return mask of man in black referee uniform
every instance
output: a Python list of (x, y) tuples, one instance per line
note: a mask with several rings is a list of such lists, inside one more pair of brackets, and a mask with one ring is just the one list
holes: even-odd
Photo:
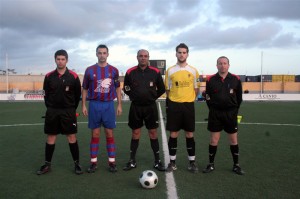
[(144, 124), (148, 130), (150, 141), (151, 146), (155, 159), (153, 167), (159, 171), (165, 171), (165, 168), (161, 162), (159, 154), (159, 143), (157, 134), (158, 122), (158, 112), (156, 103), (156, 99), (157, 99), (165, 92), (165, 88), (161, 74), (158, 68), (153, 67), (148, 65), (149, 63), (149, 54), (148, 50), (140, 49), (137, 54), (138, 66), (135, 66), (127, 70), (124, 80), (124, 93), (128, 95), (131, 101), (130, 109), (128, 118), (129, 120), (128, 124), (132, 131), (132, 136), (130, 146), (130, 160), (123, 169), (123, 170), (127, 171), (137, 167), (136, 160), (135, 158), (141, 134), (141, 129)]
[(54, 71), (50, 72), (45, 76), (43, 88), (45, 96), (44, 97), (45, 104), (47, 108), (44, 127), (44, 133), (47, 134), (47, 139), (45, 147), (45, 163), (37, 172), (38, 175), (45, 174), (51, 170), (51, 162), (55, 147), (56, 136), (60, 133), (67, 136), (69, 147), (74, 161), (76, 174), (83, 174), (79, 161), (79, 149), (76, 137), (77, 129), (77, 125), (76, 110), (80, 101), (81, 89), (80, 79), (76, 73), (68, 69), (66, 65), (68, 61), (68, 53), (64, 50), (58, 50), (54, 56), (57, 67)]
[(233, 167), (232, 171), (242, 176), (244, 172), (239, 165), (239, 157), (238, 134), (237, 136), (238, 128), (237, 117), (238, 113), (242, 100), (242, 87), (241, 82), (239, 77), (235, 75), (228, 72), (229, 66), (230, 66), (228, 57), (222, 56), (217, 59), (217, 64), (218, 72), (214, 75), (208, 77), (206, 83), (206, 100), (209, 110), (208, 123), (208, 127), (207, 127), (210, 132), (209, 157), (209, 163), (202, 173), (207, 173), (211, 172), (215, 170), (214, 161), (217, 150), (218, 142), (220, 138), (220, 133), (223, 129), (228, 135), (230, 144), (230, 148), (233, 159)]

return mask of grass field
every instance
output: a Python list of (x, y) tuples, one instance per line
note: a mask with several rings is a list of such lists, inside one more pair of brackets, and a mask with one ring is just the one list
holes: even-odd
[[(40, 102), (0, 102), (0, 109), (0, 163), (0, 198), (99, 198), (103, 199), (108, 198), (168, 198), (168, 192), (165, 173), (156, 172), (159, 178), (159, 185), (154, 190), (145, 190), (139, 185), (138, 180), (139, 175), (143, 170), (152, 169), (153, 157), (150, 147), (150, 142), (144, 128), (137, 155), (138, 168), (127, 172), (121, 170), (129, 158), (129, 145), (131, 137), (131, 133), (127, 123), (129, 105), (128, 101), (123, 103), (123, 115), (118, 117), (115, 132), (115, 138), (117, 146), (117, 160), (118, 172), (114, 174), (107, 172), (107, 158), (105, 146), (105, 137), (101, 134), (98, 172), (91, 174), (85, 173), (79, 176), (74, 174), (72, 160), (66, 138), (62, 136), (58, 137), (52, 163), (52, 171), (45, 175), (37, 176), (36, 171), (44, 162), (44, 154), (45, 136), (43, 132), (43, 116), (45, 112), (44, 104)], [(232, 160), (226, 136), (223, 132), (219, 145), (215, 163), (216, 169), (213, 173), (207, 174), (200, 173), (192, 174), (187, 171), (187, 156), (184, 135), (182, 132), (178, 140), (177, 164), (178, 170), (173, 173), (178, 197), (183, 199), (200, 198), (285, 198), (299, 198), (300, 166), (300, 102), (244, 102), (239, 113), (244, 117), (239, 127), (240, 164), (246, 172), (246, 176), (239, 176), (231, 172)], [(209, 134), (206, 128), (207, 109), (206, 104), (197, 102), (196, 130), (195, 134), (197, 163), (201, 170), (205, 167), (208, 161), (208, 148)], [(78, 137), (80, 149), (81, 164), (85, 171), (89, 164), (89, 151), (90, 131), (87, 127), (87, 119), (82, 116), (78, 116), (79, 130)], [(163, 149), (161, 145), (161, 156), (163, 160)], [(164, 102), (160, 103), (164, 110)], [(162, 145), (162, 140), (160, 135), (160, 144)], [(161, 135), (163, 131), (159, 129)]]

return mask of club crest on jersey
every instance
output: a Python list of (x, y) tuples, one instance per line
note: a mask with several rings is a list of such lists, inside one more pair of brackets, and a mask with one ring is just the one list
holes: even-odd
[(69, 86), (66, 86), (65, 91), (69, 91)]
[(112, 83), (112, 80), (110, 78), (106, 78), (104, 79), (98, 80), (97, 83), (97, 88), (93, 91), (96, 92), (105, 93), (109, 93), (110, 91), (110, 87)]
[(153, 85), (153, 82), (150, 82), (150, 87), (153, 87), (154, 83)]

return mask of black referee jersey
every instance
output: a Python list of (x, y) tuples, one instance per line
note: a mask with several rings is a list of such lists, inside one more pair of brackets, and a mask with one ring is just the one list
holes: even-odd
[(206, 102), (209, 108), (211, 108), (219, 110), (230, 110), (237, 109), (239, 108), (241, 103), (242, 103), (242, 85), (239, 77), (236, 75), (229, 73), (227, 75), (225, 79), (224, 79), (217, 73), (213, 75), (208, 77), (206, 83)]
[(48, 73), (45, 77), (43, 87), (45, 93), (44, 100), (47, 108), (77, 108), (80, 100), (81, 92), (81, 85), (80, 80), (77, 74), (74, 72), (70, 70), (66, 69), (65, 74), (61, 75), (55, 70)]
[(165, 92), (165, 88), (163, 80), (160, 71), (156, 68), (151, 66), (147, 66), (143, 71), (138, 65), (127, 70), (124, 80), (124, 93), (128, 95), (130, 99), (134, 104), (141, 105), (146, 105), (151, 104)]

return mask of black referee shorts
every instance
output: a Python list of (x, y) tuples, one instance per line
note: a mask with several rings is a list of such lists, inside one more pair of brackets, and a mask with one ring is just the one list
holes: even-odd
[(137, 105), (133, 103), (131, 103), (130, 107), (129, 116), (128, 120), (129, 119), (128, 125), (132, 130), (140, 128), (144, 125), (144, 122), (146, 127), (148, 129), (154, 129), (158, 128), (159, 124), (158, 123), (158, 112), (156, 102), (152, 103), (154, 104), (146, 105)]
[(44, 129), (44, 133), (53, 135), (62, 134), (66, 135), (69, 134), (73, 134), (77, 133), (77, 126), (76, 109), (74, 108), (59, 109), (53, 108), (47, 108), (45, 119)]
[(211, 132), (219, 132), (223, 130), (228, 133), (231, 134), (236, 133), (238, 130), (238, 125), (237, 121), (238, 109), (232, 110), (222, 110), (210, 109), (209, 111), (208, 124), (207, 129)]
[(167, 116), (167, 120), (166, 129), (169, 131), (176, 131), (176, 132), (182, 129), (185, 131), (190, 132), (194, 132), (195, 130), (195, 111), (194, 102), (187, 102), (179, 103), (168, 100)]

